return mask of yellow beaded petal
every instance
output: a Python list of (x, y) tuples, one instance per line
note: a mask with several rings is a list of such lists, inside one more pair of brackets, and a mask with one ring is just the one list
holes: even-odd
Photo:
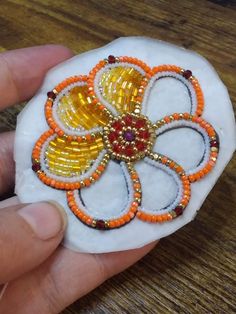
[(92, 99), (88, 94), (88, 85), (83, 85), (81, 86), (76, 86), (72, 88), (69, 92), (61, 97), (58, 103), (57, 110), (57, 115), (59, 119), (63, 124), (67, 128), (78, 129), (81, 127), (87, 130), (100, 126), (104, 126), (108, 123), (108, 118), (106, 114), (96, 106), (92, 103)]
[(141, 83), (144, 77), (139, 71), (132, 67), (117, 66), (109, 69), (102, 74), (99, 82), (99, 86), (102, 91), (101, 93), (103, 98), (111, 105), (120, 113), (133, 112), (135, 108), (135, 105), (137, 101), (138, 91), (141, 85)]
[(96, 138), (89, 141), (83, 141), (79, 143), (78, 141), (70, 141), (65, 137), (59, 137), (57, 136), (49, 142), (45, 152), (45, 162), (47, 166), (49, 172), (56, 175), (64, 177), (70, 177), (77, 176), (82, 174), (86, 171), (90, 169), (96, 159), (103, 148), (103, 142), (102, 137), (97, 135)]

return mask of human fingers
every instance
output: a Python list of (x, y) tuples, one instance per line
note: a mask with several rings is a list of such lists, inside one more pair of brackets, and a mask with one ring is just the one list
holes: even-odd
[(30, 313), (48, 314), (59, 313), (70, 304), (97, 287), (110, 277), (126, 269), (144, 256), (154, 247), (156, 243), (152, 243), (141, 248), (127, 251), (103, 254), (98, 254), (76, 253), (65, 248), (61, 248), (45, 262), (36, 269), (29, 273), (24, 275), (16, 280), (10, 283), (5, 291), (0, 304), (0, 311), (15, 314), (14, 309), (18, 309), (17, 314), (32, 314)]
[(38, 46), (27, 48), (25, 48), (4, 52), (0, 54), (0, 93), (1, 97), (0, 104), (0, 110), (14, 104), (28, 99), (34, 95), (34, 94), (40, 86), (46, 73), (50, 68), (63, 61), (69, 58), (73, 55), (69, 49), (60, 45), (47, 45), (43, 46)]
[[(72, 52), (67, 48), (60, 45), (44, 45), (46, 46), (41, 46), (19, 49), (5, 52), (0, 54), (0, 92), (1, 96), (0, 105), (0, 110), (1, 110), (10, 105), (26, 100), (32, 96), (40, 86), (47, 70), (64, 60), (66, 60), (72, 56)], [(0, 194), (2, 194), (9, 190), (13, 186), (14, 180), (14, 169), (13, 154), (14, 136), (12, 132), (8, 132), (0, 135)]]
[(17, 196), (13, 196), (13, 197), (6, 199), (5, 199), (2, 201), (0, 201), (0, 211), (3, 208), (13, 206), (18, 205), (20, 202)]
[(0, 134), (0, 195), (5, 193), (6, 192), (13, 186), (14, 182), (14, 177), (15, 167), (13, 159), (14, 136), (14, 132), (7, 132)]
[(0, 211), (0, 241), (1, 245), (0, 254), (0, 260), (1, 264), (0, 273), (0, 284), (4, 283), (17, 277), (31, 270), (43, 262), (54, 251), (61, 241), (67, 223), (65, 211), (53, 203), (36, 203), (34, 204), (19, 204), (14, 206), (2, 208)]

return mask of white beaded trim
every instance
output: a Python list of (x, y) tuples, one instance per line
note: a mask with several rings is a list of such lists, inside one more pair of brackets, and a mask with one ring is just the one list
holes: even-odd
[(168, 71), (164, 71), (156, 74), (151, 78), (145, 90), (143, 98), (142, 107), (142, 111), (141, 109), (142, 114), (146, 115), (148, 102), (151, 90), (155, 82), (156, 81), (163, 78), (170, 77), (178, 80), (182, 82), (186, 87), (190, 96), (191, 108), (190, 112), (191, 114), (195, 112), (197, 107), (197, 99), (195, 91), (190, 81), (182, 76), (183, 75), (174, 72)]
[(147, 157), (145, 157), (144, 160), (146, 163), (156, 168), (158, 168), (162, 170), (168, 174), (169, 176), (173, 177), (178, 189), (175, 197), (173, 202), (166, 207), (164, 208), (151, 210), (146, 208), (142, 207), (142, 203), (140, 207), (143, 212), (153, 215), (158, 214), (164, 214), (169, 212), (175, 208), (180, 202), (182, 198), (183, 194), (183, 185), (181, 180), (174, 170), (173, 170), (167, 166), (157, 161), (151, 159)]
[(119, 67), (129, 67), (133, 68), (139, 72), (144, 76), (145, 75), (145, 71), (140, 67), (134, 64), (126, 62), (117, 62), (119, 63), (109, 64), (106, 65), (96, 73), (94, 80), (94, 91), (96, 95), (96, 96), (103, 105), (108, 109), (109, 109), (112, 114), (116, 116), (119, 115), (119, 114), (116, 109), (103, 98), (101, 94), (101, 87), (99, 83), (102, 75), (108, 70), (112, 68)]
[(106, 150), (102, 150), (99, 154), (97, 158), (93, 163), (93, 165), (89, 168), (90, 169), (78, 177), (78, 175), (70, 177), (67, 177), (56, 175), (50, 172), (47, 162), (47, 159), (45, 158), (46, 154), (47, 147), (50, 141), (54, 140), (57, 136), (58, 135), (54, 134), (48, 138), (44, 143), (41, 150), (40, 155), (40, 160), (41, 170), (49, 177), (58, 181), (61, 181), (71, 183), (81, 181), (90, 177), (96, 170), (99, 165), (102, 161), (106, 153)]
[[(133, 185), (126, 163), (122, 162), (121, 161), (120, 165), (127, 184), (128, 200), (126, 206), (122, 209), (121, 209), (120, 213), (111, 217), (100, 216), (93, 216), (93, 212), (89, 209), (83, 204), (82, 197), (78, 192), (77, 190), (73, 191), (77, 207), (80, 209), (87, 215), (91, 217), (96, 220), (112, 220), (117, 219), (124, 215), (128, 213), (132, 203), (134, 200), (134, 194)], [(102, 215), (102, 210), (101, 213)]]
[(93, 133), (101, 132), (103, 128), (99, 127), (96, 127), (89, 130), (84, 129), (82, 126), (77, 127), (79, 128), (75, 128), (68, 126), (66, 127), (61, 121), (57, 113), (59, 105), (59, 100), (60, 102), (61, 97), (65, 96), (69, 93), (71, 89), (77, 86), (81, 86), (88, 85), (84, 82), (75, 82), (77, 83), (72, 83), (66, 87), (59, 93), (57, 95), (54, 101), (53, 100), (52, 113), (53, 118), (57, 124), (60, 128), (62, 130), (68, 135), (75, 136), (84, 136)]
[(168, 130), (176, 128), (182, 128), (187, 127), (195, 130), (202, 135), (204, 141), (205, 147), (204, 156), (203, 154), (202, 160), (198, 166), (196, 168), (186, 171), (186, 175), (190, 175), (195, 173), (204, 168), (209, 160), (210, 156), (210, 142), (209, 137), (205, 129), (199, 125), (199, 124), (192, 121), (182, 120), (176, 120), (164, 125), (160, 127), (156, 130), (156, 136), (160, 135)]

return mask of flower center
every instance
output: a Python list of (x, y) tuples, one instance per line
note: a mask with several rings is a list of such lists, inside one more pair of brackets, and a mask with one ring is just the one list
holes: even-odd
[(141, 159), (145, 157), (150, 151), (153, 145), (155, 137), (154, 127), (147, 117), (140, 115), (131, 114), (124, 114), (118, 117), (114, 117), (104, 129), (104, 142), (108, 152), (111, 154), (112, 158), (119, 160), (128, 161), (133, 161)]
[(130, 142), (132, 142), (135, 138), (135, 133), (133, 131), (129, 130), (127, 131), (125, 131), (123, 135), (124, 140)]

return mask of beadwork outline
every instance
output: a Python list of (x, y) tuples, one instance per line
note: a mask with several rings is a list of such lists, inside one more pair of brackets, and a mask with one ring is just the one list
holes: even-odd
[[(92, 141), (95, 135), (102, 133), (100, 127), (87, 131), (82, 131), (74, 130), (70, 132), (65, 128), (63, 128), (56, 116), (56, 107), (54, 107), (61, 95), (70, 90), (75, 86), (88, 85), (88, 93), (92, 98), (92, 104), (96, 106), (110, 118), (118, 114), (115, 108), (106, 103), (101, 96), (98, 83), (101, 75), (111, 68), (118, 66), (132, 67), (143, 74), (143, 78), (136, 99), (136, 104), (133, 113), (139, 115), (145, 112), (149, 95), (154, 83), (159, 79), (166, 77), (172, 77), (181, 81), (187, 88), (190, 96), (191, 108), (190, 113), (174, 113), (173, 115), (167, 116), (153, 124), (156, 129), (156, 135), (159, 135), (164, 128), (169, 129), (171, 123), (179, 124), (180, 120), (183, 126), (191, 127), (196, 130), (196, 125), (198, 126), (198, 130), (204, 139), (205, 147), (210, 148), (206, 151), (209, 158), (203, 158), (204, 163), (202, 163), (196, 167), (195, 171), (185, 172), (182, 167), (167, 157), (156, 153), (148, 153), (145, 159), (150, 158), (154, 163), (158, 163), (164, 168), (173, 170), (178, 174), (185, 186), (183, 193), (184, 197), (178, 205), (167, 213), (161, 214), (153, 214), (139, 206), (141, 202), (141, 186), (136, 193), (139, 196), (133, 201), (137, 205), (130, 218), (126, 217), (127, 221), (121, 220), (121, 224), (108, 221), (104, 221), (103, 228), (100, 228), (98, 222), (101, 226), (101, 221), (92, 219), (86, 220), (77, 216), (81, 221), (91, 227), (99, 229), (112, 229), (122, 226), (134, 218), (136, 213), (138, 218), (144, 221), (153, 222), (161, 222), (170, 220), (182, 214), (190, 199), (190, 183), (199, 180), (211, 171), (217, 159), (219, 147), (219, 142), (217, 134), (214, 129), (210, 124), (200, 117), (203, 114), (204, 102), (203, 94), (199, 83), (190, 70), (185, 70), (179, 67), (172, 65), (163, 65), (152, 68), (152, 69), (139, 59), (130, 57), (117, 57), (109, 56), (108, 59), (101, 60), (90, 72), (88, 76), (76, 76), (68, 78), (54, 88), (53, 91), (49, 92), (45, 107), (45, 116), (51, 130), (44, 133), (36, 143), (32, 156), (33, 168), (42, 182), (52, 187), (59, 189), (67, 190), (67, 197), (71, 199), (74, 195), (72, 190), (88, 187), (100, 177), (100, 172), (96, 179), (91, 176), (79, 182), (72, 183), (57, 182), (57, 177), (51, 178), (45, 167), (40, 168), (44, 161), (43, 155), (39, 155), (45, 150), (41, 142), (45, 143), (47, 139), (54, 134), (58, 136), (70, 137), (74, 140), (81, 141)], [(140, 185), (137, 173), (135, 173), (132, 164), (127, 160), (129, 172), (131, 179), (133, 174), (137, 177), (135, 182)], [(103, 172), (110, 157), (108, 153), (106, 157), (106, 163), (102, 162)], [(76, 210), (71, 208), (69, 199), (68, 200), (68, 205), (75, 214)], [(170, 167), (174, 162), (174, 169)], [(181, 168), (181, 172), (176, 171)]]
[[(137, 213), (138, 206), (140, 205), (141, 193), (135, 188), (134, 184), (140, 184), (137, 174), (132, 164), (127, 164), (121, 161), (120, 165), (124, 175), (126, 182), (128, 193), (128, 200), (126, 206), (120, 211), (120, 215), (114, 216), (108, 219), (102, 219), (96, 216), (92, 217), (89, 213), (89, 211), (83, 203), (81, 198), (76, 190), (67, 192), (67, 197), (68, 203), (73, 213), (85, 224), (91, 227), (95, 227), (100, 225), (100, 229), (109, 229), (118, 228), (123, 226), (128, 223), (133, 219), (134, 219)], [(138, 192), (139, 195), (137, 200), (137, 194), (135, 198), (135, 196)], [(101, 228), (101, 224), (103, 224), (103, 228)]]

